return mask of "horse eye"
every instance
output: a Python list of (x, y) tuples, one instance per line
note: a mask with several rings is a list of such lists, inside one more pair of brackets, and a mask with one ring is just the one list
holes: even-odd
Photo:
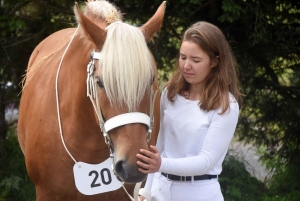
[(96, 77), (96, 81), (97, 85), (101, 88), (105, 88), (104, 87), (103, 83), (100, 77)]
[(151, 81), (151, 86), (154, 82), (156, 77), (154, 75)]

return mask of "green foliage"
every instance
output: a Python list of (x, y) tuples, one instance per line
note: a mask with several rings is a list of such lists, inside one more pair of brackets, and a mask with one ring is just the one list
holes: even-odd
[(31, 201), (35, 200), (35, 191), (34, 186), (27, 174), (25, 166), (24, 157), (17, 140), (16, 132), (15, 127), (11, 127), (6, 139), (1, 145), (0, 153), (0, 179), (1, 177), (0, 186), (0, 201), (11, 201), (22, 200)]
[(268, 168), (273, 170), (273, 174), (271, 178), (265, 183), (268, 187), (268, 193), (264, 196), (264, 201), (267, 200), (266, 201), (274, 199), (281, 200), (296, 201), (300, 200), (300, 182), (299, 184), (300, 176), (300, 170), (299, 163), (298, 161), (294, 161), (289, 163), (285, 163), (285, 161), (277, 157), (275, 157), (272, 159), (268, 158), (265, 162), (270, 167)]
[(245, 1), (239, 5), (245, 4), (244, 8), (247, 14), (231, 24), (228, 34), (231, 38), (238, 42), (238, 47), (233, 49), (240, 65), (242, 74), (241, 79), (245, 95), (244, 106), (241, 111), (237, 132), (240, 140), (249, 143), (254, 143), (257, 147), (262, 146), (266, 147), (267, 151), (262, 155), (262, 158), (268, 166), (268, 159), (272, 165), (274, 157), (283, 164), (286, 165), (290, 163), (300, 164), (299, 156), (300, 152), (300, 136), (298, 135), (300, 128), (299, 120), (300, 102), (300, 83), (299, 78), (300, 70), (299, 66), (300, 62), (299, 35), (299, 18), (295, 17), (300, 13), (299, 5), (286, 0), (278, 1), (271, 2)]
[(275, 193), (275, 192), (270, 195), (264, 195), (261, 199), (261, 201), (299, 201), (300, 197), (300, 191), (291, 191), (286, 194), (284, 195), (279, 195)]
[(223, 22), (227, 21), (232, 23), (240, 18), (242, 14), (246, 14), (246, 10), (241, 7), (245, 5), (244, 2), (243, 3), (244, 5), (240, 5), (236, 4), (233, 0), (223, 0), (222, 3), (222, 7), (223, 13), (219, 18), (220, 21)]
[(251, 175), (246, 169), (246, 161), (241, 157), (227, 155), (223, 164), (223, 169), (221, 174), (219, 180), (224, 198), (227, 201), (254, 201), (258, 200), (263, 201), (300, 201), (300, 167), (296, 164), (285, 164), (277, 158), (275, 158), (272, 160), (267, 160), (269, 164), (273, 169), (272, 176), (267, 179), (263, 181), (260, 181)]
[(264, 184), (254, 177), (246, 170), (245, 165), (241, 160), (229, 155), (227, 155), (223, 164), (223, 169), (221, 174), (219, 180), (224, 198), (227, 201), (250, 201), (259, 200), (262, 194), (265, 190)]

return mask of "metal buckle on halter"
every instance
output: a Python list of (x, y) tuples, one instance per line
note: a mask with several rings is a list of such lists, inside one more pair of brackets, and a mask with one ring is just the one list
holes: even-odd
[(152, 130), (154, 123), (154, 119), (153, 115), (150, 119), (150, 124), (147, 134), (146, 139), (146, 141), (148, 144), (151, 138)]
[(113, 153), (113, 148), (111, 140), (108, 133), (107, 132), (103, 132), (103, 134), (105, 142), (107, 145), (111, 154)]
[(146, 141), (148, 144), (151, 138), (152, 130), (152, 129), (149, 128), (148, 133), (147, 131)]
[(154, 125), (154, 119), (153, 115), (150, 119), (150, 128), (152, 129)]
[(95, 50), (92, 50), (90, 55), (90, 59), (93, 60), (94, 60), (94, 54)]
[(88, 64), (87, 66), (87, 70), (88, 76), (89, 76), (93, 75), (94, 71), (94, 63), (92, 59)]
[(100, 128), (102, 133), (106, 133), (104, 126), (104, 123), (102, 121), (100, 124)]

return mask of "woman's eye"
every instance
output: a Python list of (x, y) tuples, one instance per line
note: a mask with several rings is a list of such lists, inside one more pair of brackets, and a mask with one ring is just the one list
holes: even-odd
[(96, 77), (96, 81), (97, 85), (101, 88), (105, 88), (104, 87), (102, 80), (99, 78), (101, 77)]

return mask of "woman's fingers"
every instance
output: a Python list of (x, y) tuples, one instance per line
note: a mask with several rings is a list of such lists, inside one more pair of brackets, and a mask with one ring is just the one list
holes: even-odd
[(152, 173), (158, 171), (160, 167), (161, 161), (160, 155), (158, 150), (155, 146), (151, 145), (150, 148), (152, 151), (152, 152), (148, 150), (142, 149), (140, 151), (141, 154), (137, 154), (136, 157), (142, 161), (137, 161), (137, 165), (138, 165), (142, 168), (139, 168), (139, 171), (146, 174), (148, 173)]
[(147, 163), (151, 162), (150, 161), (150, 158), (140, 154), (137, 154), (137, 158), (138, 158), (143, 161)]
[(148, 170), (145, 170), (141, 168), (138, 168), (139, 171), (145, 174), (146, 174), (153, 173)]
[(150, 165), (142, 162), (141, 161), (137, 161), (137, 164), (141, 167), (145, 169), (149, 169)]
[(157, 146), (150, 145), (150, 147), (153, 151), (153, 153), (159, 153), (159, 150), (155, 147)]
[(151, 151), (143, 149), (140, 149), (140, 152), (145, 155), (149, 157), (150, 158), (154, 157), (153, 156), (153, 153)]

